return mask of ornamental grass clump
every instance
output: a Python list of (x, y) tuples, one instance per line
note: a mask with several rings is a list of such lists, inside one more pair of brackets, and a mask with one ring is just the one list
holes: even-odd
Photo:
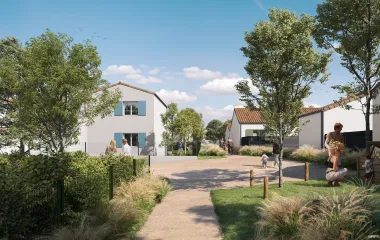
[(199, 153), (200, 156), (226, 156), (227, 154), (228, 153), (217, 145), (215, 144), (208, 144), (203, 146), (202, 147)]
[(287, 198), (276, 195), (270, 200), (265, 202), (259, 209), (259, 215), (261, 219), (255, 227), (261, 232), (256, 235), (264, 236), (263, 239), (288, 239), (307, 240), (311, 239), (316, 240), (334, 240), (339, 239), (346, 240), (354, 240), (367, 239), (368, 236), (378, 234), (378, 230), (373, 226), (371, 218), (379, 202), (373, 196), (376, 187), (358, 187), (349, 192), (342, 195), (338, 195), (334, 193), (330, 196), (325, 196), (316, 194), (299, 198)]

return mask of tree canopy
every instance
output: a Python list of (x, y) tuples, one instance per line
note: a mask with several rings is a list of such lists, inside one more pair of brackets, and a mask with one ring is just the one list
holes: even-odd
[(220, 120), (214, 119), (207, 124), (206, 129), (206, 138), (214, 143), (218, 140), (220, 140), (224, 138), (225, 128), (223, 132), (223, 124)]
[(163, 114), (161, 114), (161, 120), (163, 124), (165, 130), (162, 134), (162, 138), (163, 140), (160, 145), (165, 146), (172, 147), (172, 151), (175, 144), (176, 131), (175, 118), (177, 117), (178, 113), (178, 107), (176, 103), (172, 103), (168, 105), (167, 111)]
[[(122, 94), (118, 91), (109, 91), (106, 87), (110, 84), (101, 78), (102, 73), (99, 68), (101, 60), (95, 47), (88, 41), (81, 43), (73, 43), (73, 39), (64, 34), (56, 34), (48, 30), (41, 35), (28, 41), (21, 52), (19, 65), (10, 57), (5, 57), (2, 62), (2, 72), (0, 76), (3, 81), (14, 82), (12, 92), (14, 98), (12, 104), (15, 110), (10, 117), (15, 120), (14, 126), (18, 129), (31, 135), (52, 152), (64, 151), (65, 147), (76, 143), (79, 135), (81, 126), (92, 124), (97, 116), (104, 117), (112, 113)], [(103, 91), (96, 92), (99, 88)]]
[[(315, 33), (315, 39), (319, 46), (326, 49), (332, 49), (340, 55), (342, 66), (346, 68), (354, 76), (351, 81), (347, 80), (345, 84), (333, 86), (337, 90), (346, 97), (356, 97), (361, 104), (361, 109), (365, 117), (366, 125), (366, 141), (369, 141), (370, 135), (370, 115), (379, 113), (380, 106), (374, 105), (371, 109), (371, 101), (378, 95), (379, 89), (377, 87), (380, 82), (380, 17), (379, 13), (380, 5), (380, 1), (376, 0), (327, 0), (317, 6), (317, 27)], [(344, 106), (348, 109), (352, 108), (348, 105)]]
[(324, 82), (328, 79), (327, 66), (330, 60), (331, 53), (318, 53), (313, 47), (312, 34), (315, 29), (314, 17), (304, 14), (298, 17), (296, 13), (285, 10), (271, 9), (269, 15), (269, 21), (263, 21), (259, 22), (255, 25), (254, 30), (245, 34), (245, 40), (248, 46), (241, 48), (244, 55), (249, 59), (245, 69), (250, 77), (251, 84), (259, 89), (259, 93), (257, 95), (251, 91), (248, 81), (241, 81), (236, 86), (237, 90), (242, 96), (240, 100), (245, 102), (250, 109), (260, 108), (262, 118), (265, 123), (265, 131), (274, 137), (281, 147), (279, 177), (279, 186), (282, 187), (282, 155), (283, 141), (285, 137), (296, 133), (299, 129), (299, 121), (298, 117), (301, 113), (301, 109), (303, 106), (303, 100), (311, 94), (311, 85), (317, 81)]

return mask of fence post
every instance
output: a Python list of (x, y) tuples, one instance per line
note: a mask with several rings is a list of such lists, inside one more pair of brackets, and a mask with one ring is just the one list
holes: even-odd
[(137, 142), (138, 153), (138, 157), (140, 153), (139, 148), (139, 143)]
[(56, 181), (57, 188), (56, 201), (56, 220), (58, 225), (61, 225), (62, 223), (62, 214), (64, 210), (64, 180), (62, 179)]
[(251, 188), (254, 184), (254, 170), (250, 170), (250, 186)]
[(308, 181), (309, 179), (309, 166), (308, 162), (305, 162), (305, 181)]
[(86, 141), (85, 143), (85, 153), (87, 152), (86, 149), (87, 151)]
[(136, 163), (136, 159), (133, 159), (133, 174), (136, 178), (137, 176), (137, 171), (136, 166), (137, 168)]
[(148, 155), (148, 173), (150, 173), (151, 161), (151, 155)]
[(268, 199), (268, 191), (269, 193), (268, 186), (268, 176), (265, 176), (264, 179), (264, 199)]
[(114, 196), (114, 188), (113, 184), (114, 186), (113, 181), (114, 183), (113, 179), (114, 181), (113, 172), (113, 166), (111, 166), (113, 165), (109, 166), (109, 200), (112, 200)]

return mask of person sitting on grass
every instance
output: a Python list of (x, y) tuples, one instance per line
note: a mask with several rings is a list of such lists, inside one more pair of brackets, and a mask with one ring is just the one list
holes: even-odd
[(339, 186), (339, 182), (342, 181), (347, 173), (347, 168), (339, 169), (339, 158), (342, 151), (344, 147), (342, 143), (338, 141), (331, 141), (330, 144), (330, 155), (327, 163), (326, 176), (326, 180), (328, 181), (328, 185), (331, 186)]
[(374, 158), (371, 158), (371, 157), (370, 153), (366, 153), (366, 157), (365, 164), (362, 166), (365, 167), (365, 184), (367, 185), (372, 184), (374, 176)]
[(264, 153), (262, 156), (262, 164), (263, 168), (267, 169), (265, 168), (267, 168), (268, 156)]

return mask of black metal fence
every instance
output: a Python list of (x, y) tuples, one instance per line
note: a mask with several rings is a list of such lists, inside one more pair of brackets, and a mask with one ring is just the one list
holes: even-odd
[[(354, 132), (343, 132), (342, 134), (344, 138), (344, 143), (346, 148), (355, 149), (364, 149), (366, 148), (365, 131), (358, 131)], [(372, 129), (370, 132), (370, 137), (369, 141), (372, 141)], [(326, 140), (327, 134), (324, 135), (324, 140)]]

